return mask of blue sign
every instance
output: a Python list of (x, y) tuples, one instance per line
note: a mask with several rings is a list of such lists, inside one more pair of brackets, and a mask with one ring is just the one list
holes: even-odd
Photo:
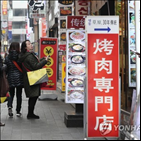
[(8, 31), (8, 40), (12, 40), (12, 31)]

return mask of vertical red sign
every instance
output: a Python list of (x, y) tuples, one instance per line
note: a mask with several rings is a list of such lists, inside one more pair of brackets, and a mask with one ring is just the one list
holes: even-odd
[(87, 72), (87, 96), (86, 94), (87, 99), (86, 103), (87, 107), (87, 136), (91, 138), (110, 138), (110, 137), (114, 138), (118, 138), (119, 136), (120, 124), (119, 120), (120, 120), (120, 98), (119, 75), (119, 17), (117, 16), (88, 16), (86, 19), (87, 41), (87, 58), (88, 56), (87, 63), (87, 67), (88, 65)]
[(118, 137), (119, 135), (119, 130), (116, 128), (119, 124), (119, 105), (119, 92), (119, 51), (118, 34), (88, 34), (88, 94), (89, 92), (88, 99), (88, 131), (88, 136), (91, 137)]
[(41, 38), (40, 41), (40, 58), (47, 56), (51, 55), (50, 56), (50, 58), (49, 58), (47, 63), (45, 67), (47, 69), (47, 73), (49, 78), (49, 81), (46, 87), (42, 88), (44, 90), (56, 90), (57, 88), (57, 55), (58, 39), (56, 38)]

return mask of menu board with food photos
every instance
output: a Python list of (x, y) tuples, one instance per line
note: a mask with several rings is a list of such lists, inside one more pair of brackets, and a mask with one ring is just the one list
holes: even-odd
[(66, 39), (67, 25), (66, 23), (67, 19), (66, 21), (67, 16), (72, 16), (74, 12), (74, 7), (73, 9), (74, 4), (73, 0), (58, 0), (59, 4), (59, 19), (58, 17), (59, 21), (58, 28), (59, 41), (59, 45), (66, 45)]
[(85, 49), (86, 51), (85, 44), (85, 31), (83, 30), (68, 30), (67, 33), (67, 50), (66, 63), (67, 61), (66, 70), (66, 103), (81, 104), (85, 103), (84, 102), (84, 81), (86, 74), (86, 54)]
[(128, 15), (129, 19), (127, 20), (129, 20), (128, 24), (129, 22), (128, 29), (129, 33), (128, 35), (129, 37), (128, 36), (129, 42), (129, 87), (136, 87), (136, 54), (131, 50), (136, 50), (136, 44), (135, 46), (136, 41), (135, 32), (135, 2), (136, 1), (132, 0), (128, 2)]

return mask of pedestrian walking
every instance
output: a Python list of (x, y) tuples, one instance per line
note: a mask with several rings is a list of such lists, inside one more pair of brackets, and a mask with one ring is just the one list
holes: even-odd
[(26, 97), (29, 98), (28, 105), (28, 110), (27, 119), (37, 119), (41, 118), (39, 116), (34, 114), (34, 111), (37, 100), (40, 95), (41, 91), (41, 89), (40, 84), (35, 85), (31, 86), (30, 87), (27, 75), (27, 70), (32, 71), (40, 69), (44, 66), (47, 62), (48, 57), (44, 58), (43, 57), (40, 61), (34, 52), (33, 51), (33, 47), (30, 41), (28, 40), (27, 40), (23, 42), (21, 46), (21, 50), (20, 61), (22, 64), (23, 73), (24, 77), (24, 86)]
[(14, 42), (12, 43), (11, 44), (9, 49), (9, 53), (5, 59), (5, 63), (7, 66), (7, 78), (9, 83), (10, 91), (9, 89), (10, 95), (10, 97), (8, 99), (8, 104), (7, 102), (8, 109), (8, 113), (10, 117), (13, 117), (13, 110), (12, 112), (13, 104), (13, 100), (16, 92), (17, 103), (16, 110), (17, 113), (16, 114), (19, 118), (22, 114), (21, 113), (22, 100), (22, 96), (23, 80), (23, 74), (21, 70), (21, 65), (18, 61), (20, 52), (20, 44), (18, 42)]

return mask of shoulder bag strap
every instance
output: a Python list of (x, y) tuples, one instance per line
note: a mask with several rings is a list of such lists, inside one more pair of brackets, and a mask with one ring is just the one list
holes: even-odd
[(27, 72), (30, 72), (30, 70), (25, 67), (24, 63), (22, 63), (23, 67), (25, 68)]
[(19, 71), (23, 73), (22, 69), (21, 69), (17, 63), (18, 62), (12, 61), (16, 67), (17, 67)]

